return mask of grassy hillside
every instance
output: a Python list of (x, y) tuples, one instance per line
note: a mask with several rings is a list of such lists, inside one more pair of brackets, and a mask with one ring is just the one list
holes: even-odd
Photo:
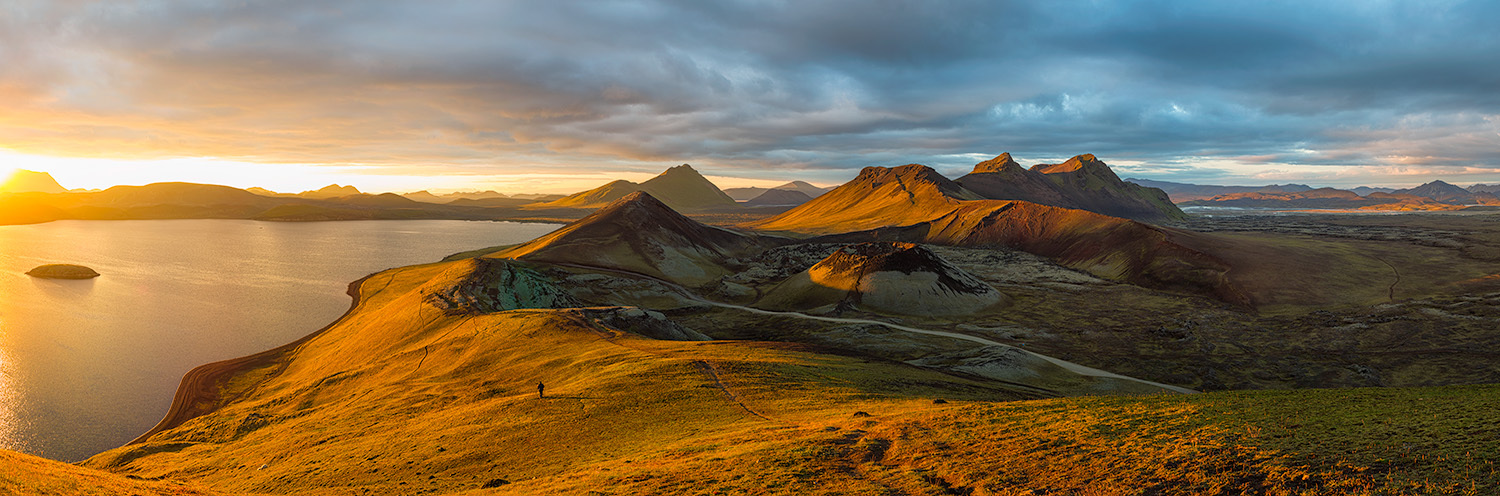
[[(470, 283), (468, 260), (389, 270), (363, 280), (358, 304), (345, 318), (299, 345), (207, 385), (206, 413), (136, 444), (104, 453), (84, 465), (109, 472), (232, 493), (347, 494), (716, 494), (1272, 494), (1489, 493), (1500, 488), (1492, 463), (1500, 447), (1494, 436), (1500, 391), (1495, 386), (1412, 389), (1315, 390), (1033, 400), (991, 382), (802, 345), (746, 341), (661, 341), (621, 331), (623, 327), (580, 309), (529, 309), (477, 314), (434, 305), (434, 297)], [(58, 478), (109, 489), (133, 481), (109, 474), (43, 464), (25, 466), (0, 480), (28, 489)], [(536, 397), (536, 381), (547, 383), (547, 398)]]
[(146, 480), (77, 466), (66, 463), (9, 451), (0, 450), (0, 494), (19, 495), (113, 496), (124, 495), (151, 496), (203, 496), (225, 494), (221, 492), (207, 490), (177, 481)]
[[(510, 410), (504, 418), (478, 420), (503, 436), (488, 440), (488, 457), (470, 464), (491, 467), (496, 478), (468, 477), (468, 484), (454, 484), (456, 474), (442, 469), (477, 453), (447, 454), (465, 448), (461, 435), (485, 428), (455, 424), (410, 441), (391, 431), (391, 443), (350, 446), (328, 432), (289, 438), (284, 449), (312, 449), (316, 455), (300, 456), (271, 447), (247, 454), (289, 465), (303, 462), (307, 475), (283, 466), (264, 491), (292, 494), (674, 494), (758, 493), (764, 494), (1493, 494), (1500, 486), (1494, 462), (1500, 455), (1494, 432), (1500, 405), (1500, 387), (1472, 387), (1232, 392), (1188, 396), (1075, 398), (1008, 402), (889, 400), (856, 403), (840, 397), (823, 409), (723, 425), (710, 423), (716, 415), (651, 418), (684, 431), (641, 427), (634, 415), (655, 413), (675, 397), (620, 411), (590, 407), (589, 396), (560, 392), (557, 398)], [(208, 469), (215, 473), (166, 472), (163, 481), (143, 480), (8, 452), (0, 452), (0, 492), (11, 494), (243, 494), (237, 476), (272, 470), (242, 464)], [(308, 484), (311, 475), (334, 470), (351, 476), (344, 486)], [(747, 404), (755, 407), (777, 403), (760, 394)], [(409, 414), (388, 417), (398, 423)]]
[(676, 449), (671, 456), (576, 473), (582, 478), (561, 477), (517, 485), (516, 492), (582, 493), (607, 487), (607, 494), (751, 492), (757, 494), (1367, 494), (1492, 494), (1499, 489), (1494, 462), (1500, 451), (1490, 428), (1500, 390), (1494, 387), (1327, 390), (1226, 393), (1185, 396), (1077, 398), (1000, 403), (899, 404), (872, 411), (872, 418), (828, 418), (821, 429), (805, 429), (770, 439), (736, 436), (705, 440)]

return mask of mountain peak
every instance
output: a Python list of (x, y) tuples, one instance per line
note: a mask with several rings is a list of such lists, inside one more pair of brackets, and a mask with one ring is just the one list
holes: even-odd
[(1014, 160), (1008, 152), (999, 155), (992, 159), (976, 164), (971, 173), (975, 174), (984, 173), (1013, 173), (1017, 171), (1024, 170), (1024, 168)]
[(1033, 166), (1030, 170), (1044, 174), (1051, 174), (1072, 173), (1076, 175), (1094, 176), (1115, 183), (1121, 182), (1119, 178), (1105, 162), (1098, 160), (1094, 154), (1081, 154), (1073, 157), (1061, 164), (1040, 164)]
[(864, 184), (869, 187), (874, 188), (890, 183), (899, 183), (906, 189), (928, 185), (934, 187), (943, 194), (959, 199), (975, 199), (963, 187), (942, 175), (930, 167), (920, 164), (909, 164), (890, 168), (877, 166), (865, 167), (856, 178), (845, 185)]
[(684, 163), (680, 165), (671, 167), (656, 176), (657, 177), (661, 177), (673, 175), (686, 175), (701, 176), (701, 174), (689, 164)]
[(1482, 199), (1476, 193), (1440, 180), (1433, 181), (1410, 189), (1395, 190), (1393, 194), (1407, 194), (1426, 198), (1445, 203), (1456, 204), (1465, 204), (1478, 202)]
[(329, 192), (346, 191), (358, 193), (358, 189), (353, 186), (344, 186), (337, 184), (331, 184), (322, 188), (316, 191), (323, 192)]
[(676, 229), (689, 224), (698, 224), (646, 191), (638, 190), (625, 195), (600, 208), (576, 223), (580, 224), (606, 222), (612, 222), (624, 226), (633, 226), (637, 229), (645, 229), (649, 226), (672, 226)]
[(11, 176), (0, 183), (0, 193), (21, 193), (30, 192), (53, 193), (62, 193), (68, 191), (57, 183), (49, 173), (26, 170), (16, 170)]
[(637, 272), (693, 286), (705, 285), (732, 273), (730, 260), (754, 246), (762, 246), (765, 240), (702, 224), (679, 213), (650, 193), (634, 190), (591, 214), (544, 236), (496, 254), (496, 257), (579, 264)]
[(980, 196), (968, 190), (929, 167), (917, 163), (892, 168), (873, 166), (862, 169), (856, 178), (798, 207), (771, 218), (755, 221), (748, 225), (761, 229), (806, 232), (823, 232), (859, 230), (888, 226), (912, 224), (936, 218), (953, 209), (960, 201), (980, 199)]
[(357, 195), (363, 193), (353, 186), (344, 186), (336, 184), (331, 184), (317, 190), (305, 191), (296, 195), (309, 198), (320, 199), (334, 198), (352, 195)]
[(1185, 216), (1162, 190), (1123, 181), (1102, 161), (1092, 154), (1077, 155), (1060, 164), (1038, 164), (1029, 169), (1020, 168), (1006, 153), (976, 166), (973, 172), (955, 181), (965, 188), (986, 198), (1000, 200), (1023, 200), (1057, 207), (1083, 209), (1103, 214), (1153, 222), (1166, 219), (1181, 219)]
[(657, 200), (678, 211), (695, 211), (720, 208), (735, 208), (737, 204), (734, 199), (725, 194), (688, 164), (684, 164), (667, 169), (651, 179), (639, 184), (625, 180), (615, 180), (595, 189), (573, 194), (555, 201), (533, 205), (534, 208), (606, 208), (616, 200), (621, 200), (636, 192), (644, 191)]
[(680, 210), (696, 210), (738, 206), (735, 201), (688, 164), (683, 164), (668, 169), (657, 176), (640, 184), (640, 190), (648, 192), (673, 208)]
[(680, 215), (655, 197), (644, 191), (634, 191), (620, 198), (601, 208), (596, 214), (603, 215), (618, 211), (629, 211), (633, 210), (667, 212), (676, 215)]

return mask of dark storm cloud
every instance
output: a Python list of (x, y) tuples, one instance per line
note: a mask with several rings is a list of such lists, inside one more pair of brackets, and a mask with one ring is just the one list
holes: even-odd
[(619, 164), (692, 161), (727, 174), (766, 175), (788, 168), (838, 171), (873, 164), (936, 162), (956, 167), (970, 155), (1010, 151), (1024, 157), (1056, 157), (1088, 152), (1110, 159), (1158, 164), (1165, 175), (1179, 172), (1196, 160), (1243, 164), (1500, 166), (1499, 36), (1484, 23), (1500, 17), (1500, 7), (1488, 2), (1184, 2), (794, 1), (406, 2), (350, 0), (277, 2), (23, 2), (9, 8), (0, 25), (0, 93), (18, 104), (0, 129), (11, 147), (77, 153), (81, 135), (96, 147), (129, 154), (201, 155), (321, 163), (353, 162), (505, 170), (505, 164)]

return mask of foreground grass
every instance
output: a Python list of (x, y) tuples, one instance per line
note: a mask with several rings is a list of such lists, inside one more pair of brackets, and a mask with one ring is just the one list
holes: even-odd
[(775, 437), (718, 439), (677, 449), (672, 456), (604, 467), (512, 488), (518, 492), (569, 492), (603, 494), (995, 494), (1495, 494), (1500, 485), (1493, 461), (1500, 456), (1496, 430), (1500, 387), (1479, 387), (1231, 392), (1186, 396), (1076, 398), (1000, 403), (979, 402), (921, 406), (907, 404), (898, 412), (877, 412), (870, 418), (846, 418)]
[(155, 481), (135, 479), (122, 475), (84, 468), (65, 463), (8, 451), (0, 450), (0, 494), (10, 495), (105, 496), (129, 495), (150, 496), (204, 496), (225, 494), (186, 485), (179, 481)]

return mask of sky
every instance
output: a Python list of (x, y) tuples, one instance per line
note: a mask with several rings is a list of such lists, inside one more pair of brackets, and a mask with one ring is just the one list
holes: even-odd
[(47, 170), (67, 188), (182, 180), (297, 191), (336, 182), (383, 191), (496, 189), (509, 192), (572, 192), (619, 178), (638, 180), (687, 162), (724, 187), (777, 184), (794, 178), (828, 186), (850, 179), (863, 167), (924, 163), (953, 178), (1002, 151), (1029, 165), (1092, 152), (1127, 177), (1210, 184), (1416, 185), (1436, 178), (1455, 183), (1500, 182), (1500, 29), (1500, 2), (1418, 1), (1177, 2), (1037, 1), (441, 1), (326, 0), (260, 1), (0, 0), (0, 168)]

